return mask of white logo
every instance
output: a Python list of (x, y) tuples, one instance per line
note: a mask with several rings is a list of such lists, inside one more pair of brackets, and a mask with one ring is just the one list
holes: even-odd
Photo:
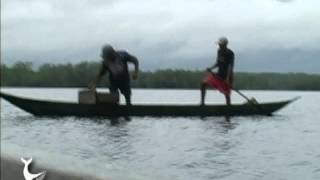
[(31, 164), (32, 160), (32, 158), (28, 159), (30, 160), (26, 160), (22, 158), (21, 159), (21, 160), (24, 164), (23, 174), (25, 178), (25, 180), (43, 180), (46, 174), (46, 172), (45, 171), (40, 173), (35, 174), (31, 174), (29, 171), (29, 165)]

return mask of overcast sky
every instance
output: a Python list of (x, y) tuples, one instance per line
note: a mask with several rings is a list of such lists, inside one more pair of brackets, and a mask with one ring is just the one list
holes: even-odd
[(84, 60), (99, 61), (100, 49), (103, 44), (110, 43), (117, 49), (124, 49), (139, 58), (143, 69), (175, 68), (202, 69), (212, 64), (216, 55), (216, 47), (215, 42), (221, 35), (229, 38), (231, 49), (236, 53), (236, 71), (310, 72), (315, 73), (320, 73), (320, 0), (314, 0), (159, 0), (21, 0), (1, 0), (1, 51), (2, 63), (12, 64), (17, 61), (31, 61), (35, 64), (41, 64), (47, 62), (55, 63), (78, 62)]

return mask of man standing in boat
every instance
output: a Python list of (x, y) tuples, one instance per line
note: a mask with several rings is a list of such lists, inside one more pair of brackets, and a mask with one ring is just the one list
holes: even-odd
[[(232, 50), (231, 50), (227, 47), (228, 43), (228, 39), (224, 37), (223, 37), (219, 39), (217, 43), (219, 48), (218, 48), (216, 61), (214, 65), (208, 68), (207, 67), (208, 74), (206, 78), (204, 80), (201, 85), (201, 105), (205, 105), (205, 98), (206, 88), (209, 86), (215, 88), (225, 95), (226, 103), (227, 105), (231, 105), (231, 101), (230, 97), (231, 93), (231, 89), (233, 81), (234, 54)], [(216, 68), (218, 68), (218, 69), (217, 73), (213, 73), (212, 70)]]
[(134, 64), (135, 69), (132, 77), (134, 80), (137, 79), (139, 70), (139, 63), (136, 57), (132, 56), (128, 52), (124, 51), (117, 51), (110, 45), (105, 45), (102, 49), (102, 55), (101, 53), (102, 60), (102, 64), (99, 72), (95, 80), (91, 86), (92, 89), (95, 89), (97, 84), (101, 79), (106, 72), (110, 73), (109, 74), (110, 88), (110, 93), (119, 94), (118, 89), (124, 95), (127, 105), (131, 105), (131, 93), (130, 76), (128, 68), (128, 62)]

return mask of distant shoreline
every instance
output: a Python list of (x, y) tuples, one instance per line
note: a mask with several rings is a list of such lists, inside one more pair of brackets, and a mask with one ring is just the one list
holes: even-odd
[[(42, 64), (38, 69), (33, 68), (32, 63), (20, 62), (12, 66), (1, 65), (1, 87), (18, 87), (71, 88), (84, 88), (95, 79), (100, 67), (100, 63), (94, 62), (84, 62), (76, 64)], [(294, 73), (269, 73), (235, 72), (234, 77), (234, 85), (237, 89), (254, 90), (286, 90), (309, 91), (320, 91), (320, 74)], [(132, 88), (153, 89), (200, 89), (200, 84), (206, 75), (206, 72), (198, 70), (168, 69), (162, 69), (164, 70), (148, 71), (142, 71), (140, 72), (137, 80), (131, 82)], [(108, 87), (108, 78), (106, 76), (98, 87)]]

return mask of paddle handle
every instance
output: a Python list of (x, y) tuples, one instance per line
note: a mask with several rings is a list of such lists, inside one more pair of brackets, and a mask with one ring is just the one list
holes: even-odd
[(249, 98), (242, 93), (237, 89), (233, 88), (230, 89), (232, 89), (236, 92), (241, 96), (247, 100), (247, 101), (251, 101), (250, 98)]

